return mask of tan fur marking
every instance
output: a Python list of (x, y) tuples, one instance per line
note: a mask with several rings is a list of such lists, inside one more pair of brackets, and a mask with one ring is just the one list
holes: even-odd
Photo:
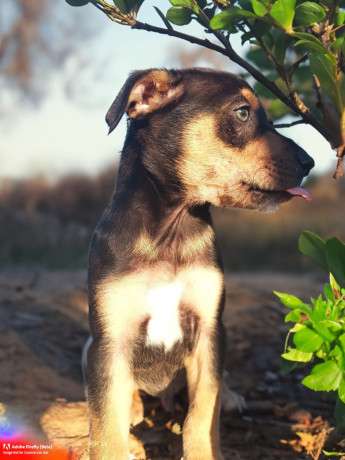
[[(134, 325), (138, 321), (143, 310), (143, 303), (147, 290), (148, 282), (143, 272), (137, 271), (119, 279), (110, 277), (100, 284), (96, 298), (96, 304), (101, 306), (99, 312), (102, 330), (104, 336), (110, 339), (120, 341), (124, 339), (132, 339), (128, 335), (128, 331), (133, 329)], [(126, 346), (126, 342), (122, 345)]]
[(133, 251), (133, 255), (140, 259), (144, 259), (150, 262), (156, 260), (158, 256), (159, 250), (156, 246), (153, 241), (147, 233), (144, 230), (139, 236), (134, 246)]
[[(286, 189), (291, 182), (289, 174), (296, 169), (296, 165), (292, 156), (286, 154), (287, 145), (282, 138), (276, 132), (268, 132), (263, 136), (247, 144), (242, 154), (249, 159), (250, 170), (247, 167), (248, 181), (262, 189), (271, 190), (283, 190), (286, 183)], [(257, 162), (253, 165), (251, 163), (251, 161)]]
[(178, 170), (180, 178), (187, 191), (187, 202), (196, 203), (201, 203), (208, 201), (217, 206), (221, 205), (220, 196), (227, 193), (230, 184), (238, 182), (239, 172), (241, 169), (240, 164), (244, 162), (243, 155), (239, 155), (236, 151), (223, 142), (216, 134), (216, 121), (214, 116), (211, 115), (207, 116), (201, 116), (190, 123), (186, 128), (182, 142), (183, 153), (179, 161)]
[(245, 98), (253, 109), (256, 110), (258, 110), (260, 106), (260, 105), (259, 101), (254, 92), (250, 89), (245, 87), (246, 88), (242, 88), (240, 91)]
[(206, 328), (208, 332), (214, 326), (218, 312), (219, 303), (223, 290), (223, 275), (220, 270), (212, 268), (200, 266), (192, 266), (181, 271), (179, 275), (181, 278), (186, 280), (186, 288), (182, 297), (182, 303), (192, 307), (200, 317), (202, 323)]
[[(108, 338), (116, 341), (125, 346), (126, 341), (130, 340), (139, 332), (136, 328), (148, 310), (147, 295), (152, 288), (176, 282), (181, 282), (183, 286), (180, 303), (191, 306), (200, 317), (204, 325), (208, 328), (214, 324), (223, 288), (223, 276), (220, 270), (199, 265), (182, 268), (175, 274), (166, 264), (158, 263), (150, 267), (144, 268), (119, 279), (110, 277), (99, 286), (97, 298), (97, 304), (102, 305), (99, 311), (103, 334)], [(132, 334), (128, 335), (130, 329)], [(164, 309), (164, 303), (161, 308)]]
[(186, 365), (189, 399), (189, 411), (183, 429), (183, 448), (184, 458), (192, 460), (199, 460), (203, 459), (214, 460), (224, 460), (220, 450), (219, 428), (220, 396), (221, 381), (215, 381), (212, 375), (211, 364), (213, 357), (209, 336), (201, 336), (196, 350), (194, 354), (186, 359)]
[(286, 154), (286, 145), (281, 137), (272, 131), (251, 142), (241, 149), (229, 146), (218, 137), (216, 126), (217, 121), (213, 115), (200, 117), (189, 124), (186, 128), (182, 142), (183, 154), (179, 160), (178, 169), (179, 176), (187, 191), (186, 200), (188, 204), (193, 204), (207, 201), (217, 206), (224, 206), (257, 209), (260, 204), (254, 201), (250, 186), (266, 190), (284, 190), (283, 185), (289, 179), (284, 171), (294, 170), (293, 157)]
[(207, 227), (203, 232), (191, 237), (186, 237), (181, 243), (180, 247), (175, 248), (170, 248), (170, 246), (162, 247), (160, 243), (151, 239), (149, 235), (145, 232), (142, 232), (135, 243), (133, 250), (133, 255), (144, 262), (153, 262), (168, 258), (171, 250), (178, 253), (180, 263), (183, 263), (196, 257), (203, 252), (206, 247), (214, 244), (214, 233), (211, 227)]
[(128, 368), (128, 364), (124, 357), (114, 355), (113, 362), (109, 368), (111, 387), (103, 396), (103, 407), (105, 411), (100, 419), (97, 415), (93, 413), (92, 405), (89, 406), (90, 426), (90, 460), (107, 460), (112, 459), (116, 451), (116, 460), (128, 460), (129, 456), (129, 441), (130, 413), (134, 388), (132, 379)]
[(204, 233), (199, 234), (195, 237), (184, 240), (180, 257), (182, 261), (188, 259), (188, 258), (192, 259), (196, 256), (201, 253), (210, 245), (214, 245), (214, 231), (209, 227), (202, 232)]

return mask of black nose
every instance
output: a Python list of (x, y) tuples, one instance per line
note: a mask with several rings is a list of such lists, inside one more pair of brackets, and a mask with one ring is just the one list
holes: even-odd
[(297, 146), (297, 158), (298, 162), (301, 167), (303, 175), (303, 176), (307, 176), (310, 171), (314, 166), (315, 165), (314, 161), (301, 147)]

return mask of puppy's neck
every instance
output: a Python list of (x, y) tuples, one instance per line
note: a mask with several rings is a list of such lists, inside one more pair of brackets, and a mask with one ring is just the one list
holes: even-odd
[(188, 264), (202, 260), (208, 263), (215, 263), (214, 235), (211, 217), (208, 203), (192, 207), (186, 205), (183, 201), (183, 191), (178, 189), (177, 185), (171, 188), (165, 184), (161, 184), (160, 180), (142, 164), (141, 158), (135, 150), (127, 146), (122, 155), (118, 178), (112, 202), (107, 212), (116, 236), (117, 244), (121, 241), (121, 246), (128, 259), (131, 263), (144, 264), (165, 261), (174, 264)]

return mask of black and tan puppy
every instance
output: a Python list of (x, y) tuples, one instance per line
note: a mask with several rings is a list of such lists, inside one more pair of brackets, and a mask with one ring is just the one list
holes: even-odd
[(313, 166), (313, 160), (292, 141), (278, 134), (268, 121), (257, 97), (245, 82), (231, 74), (203, 69), (149, 70), (135, 72), (130, 76), (109, 110), (107, 120), (111, 132), (126, 112), (129, 122), (114, 195), (103, 215), (92, 238), (89, 263), (89, 293), (91, 338), (88, 343), (86, 376), (90, 421), (90, 455), (92, 460), (128, 460), (130, 419), (133, 393), (138, 389), (161, 398), (166, 407), (171, 402), (173, 393), (184, 383), (188, 385), (189, 409), (183, 428), (183, 460), (222, 460), (219, 432), (220, 393), (226, 341), (222, 318), (224, 303), (223, 273), (210, 215), (210, 205), (272, 211), (296, 194), (310, 200), (310, 193), (298, 186)]

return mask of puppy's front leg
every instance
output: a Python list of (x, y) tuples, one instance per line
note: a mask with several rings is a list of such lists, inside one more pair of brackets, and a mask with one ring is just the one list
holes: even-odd
[(183, 444), (184, 460), (224, 460), (220, 450), (219, 418), (220, 414), (221, 382), (221, 369), (219, 369), (219, 357), (215, 356), (215, 347), (209, 337), (205, 336), (200, 338), (196, 351), (187, 359), (186, 364), (188, 390), (189, 398), (189, 411), (183, 429)]
[(89, 349), (87, 371), (87, 393), (89, 405), (90, 433), (90, 460), (129, 460), (129, 439), (130, 417), (134, 384), (126, 358), (119, 347), (112, 343), (94, 340)]

